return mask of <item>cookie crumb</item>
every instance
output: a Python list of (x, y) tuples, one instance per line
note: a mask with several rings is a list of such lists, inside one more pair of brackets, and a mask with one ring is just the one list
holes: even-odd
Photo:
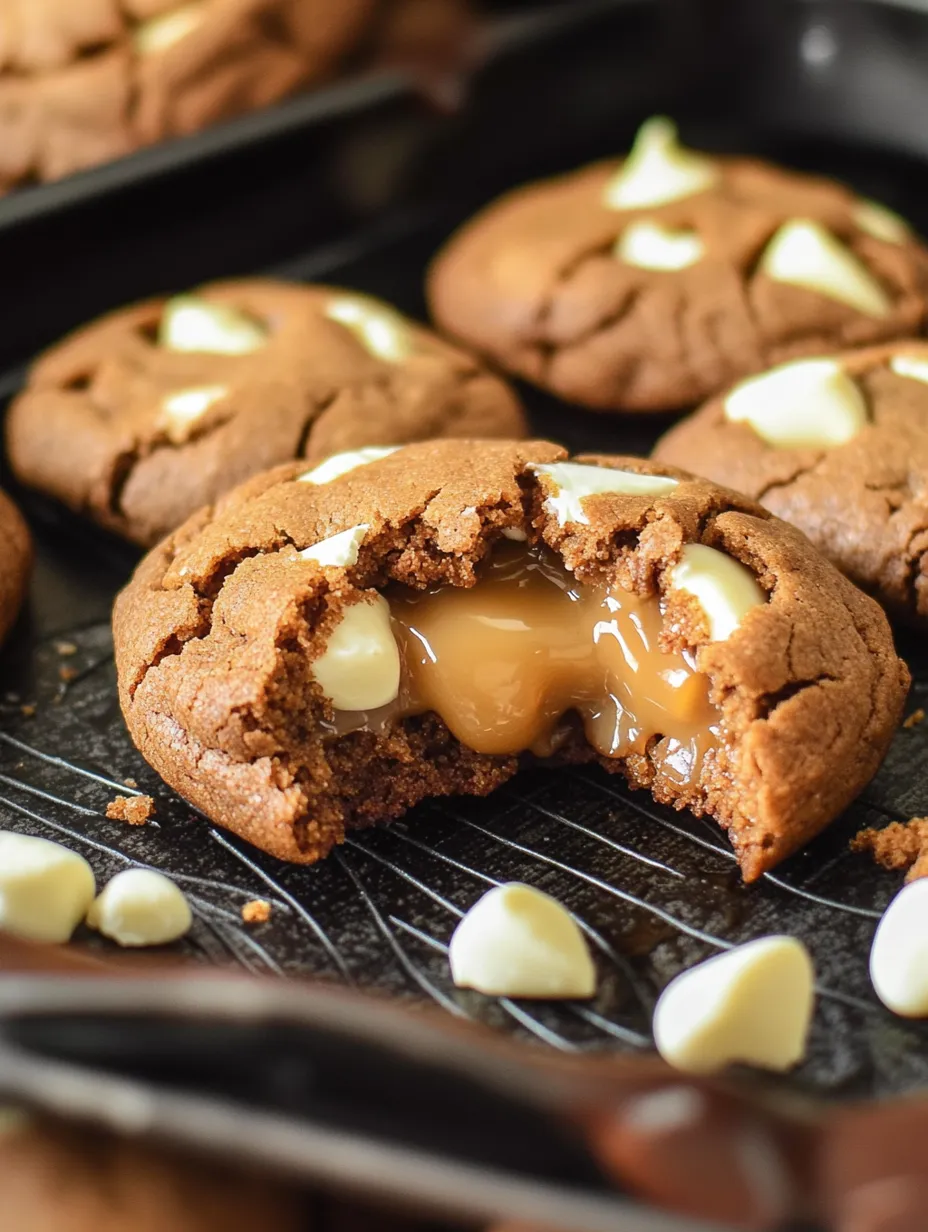
[(76, 644), (72, 642), (64, 640), (59, 640), (54, 643), (54, 647), (59, 656), (68, 657), (77, 653), (78, 648)]
[(122, 781), (126, 787), (134, 789), (138, 787), (137, 781), (133, 778), (127, 778)]
[(69, 666), (60, 666), (58, 673), (60, 680), (64, 683), (68, 683), (76, 679), (79, 674), (77, 667)]
[(20, 713), (25, 717), (33, 717), (37, 711), (37, 705), (34, 703), (25, 703), (20, 706)]
[(906, 883), (928, 876), (928, 817), (916, 817), (905, 823), (894, 822), (880, 830), (869, 828), (860, 831), (851, 842), (851, 850), (855, 852), (870, 852), (879, 866), (890, 871), (906, 871)]
[(902, 724), (903, 728), (910, 729), (915, 727), (923, 722), (926, 716), (924, 708), (918, 708), (905, 718)]
[(129, 797), (118, 796), (106, 805), (106, 818), (122, 821), (130, 825), (137, 826), (144, 825), (154, 813), (155, 805), (152, 797), (144, 795), (143, 796)]
[(266, 900), (255, 899), (242, 905), (241, 914), (244, 924), (259, 924), (267, 922), (271, 913), (271, 904)]

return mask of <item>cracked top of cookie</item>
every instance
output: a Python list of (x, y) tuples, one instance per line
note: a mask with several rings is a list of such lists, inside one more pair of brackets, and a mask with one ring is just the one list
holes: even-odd
[(683, 408), (714, 394), (741, 377), (791, 357), (913, 334), (923, 327), (928, 303), (928, 254), (900, 217), (832, 181), (786, 171), (755, 160), (712, 157), (681, 148), (671, 122), (657, 118), (644, 125), (627, 160), (599, 163), (553, 180), (522, 187), (488, 206), (454, 235), (432, 266), (429, 288), (432, 309), (441, 326), (512, 370), (566, 398), (602, 411), (654, 411)]
[(198, 508), (256, 472), (296, 457), (314, 463), (341, 451), (440, 436), (520, 436), (526, 428), (519, 404), (506, 385), (469, 356), (382, 302), (351, 291), (262, 280), (217, 283), (169, 300), (153, 300), (109, 315), (75, 333), (42, 356), (31, 369), (25, 391), (12, 404), (7, 423), (8, 453), (16, 476), (142, 545), (155, 542)]
[(845, 573), (876, 596), (899, 617), (921, 623), (928, 619), (928, 343), (911, 340), (784, 364), (736, 386), (671, 429), (656, 446), (654, 456), (670, 463), (683, 461), (698, 473), (730, 483), (801, 529)]
[[(337, 829), (351, 823), (350, 785), (332, 769), (339, 745), (327, 724), (333, 712), (311, 668), (346, 611), (392, 585), (471, 587), (494, 549), (522, 538), (555, 554), (580, 583), (611, 585), (661, 601), (665, 650), (691, 649), (721, 716), (718, 747), (686, 792), (676, 788), (649, 751), (627, 759), (622, 771), (661, 799), (711, 814), (728, 829), (749, 879), (770, 867), (831, 820), (873, 774), (899, 717), (907, 681), (882, 611), (815, 552), (804, 536), (727, 489), (640, 459), (599, 456), (572, 460), (553, 444), (446, 441), (407, 446), (325, 482), (307, 482), (303, 468), (291, 464), (253, 480), (194, 518), (147, 557), (117, 603), (115, 629), (121, 698), (132, 734), (159, 772), (218, 820), (288, 859), (316, 858), (322, 817)], [(747, 576), (754, 596), (733, 619), (715, 623), (712, 590), (720, 575), (687, 580), (679, 571), (697, 545)], [(480, 765), (513, 774), (515, 758), (484, 757)], [(390, 750), (395, 772), (414, 755)], [(197, 768), (209, 765), (209, 782), (200, 782)]]

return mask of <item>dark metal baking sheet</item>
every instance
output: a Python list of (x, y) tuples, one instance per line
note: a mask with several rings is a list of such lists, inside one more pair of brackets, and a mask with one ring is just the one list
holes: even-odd
[[(527, 772), (487, 800), (449, 800), (418, 809), (391, 827), (354, 834), (341, 850), (314, 869), (283, 865), (213, 827), (164, 787), (133, 750), (124, 730), (115, 696), (109, 616), (112, 597), (132, 569), (134, 553), (39, 499), (20, 493), (39, 542), (39, 561), (30, 607), (0, 658), (0, 824), (66, 841), (89, 856), (101, 881), (131, 860), (155, 865), (173, 876), (190, 894), (197, 920), (184, 949), (202, 962), (234, 961), (251, 970), (287, 974), (310, 973), (420, 999), (558, 1049), (647, 1050), (651, 1010), (659, 990), (678, 970), (727, 946), (775, 930), (802, 936), (815, 956), (820, 993), (808, 1061), (784, 1083), (835, 1099), (905, 1092), (928, 1083), (928, 1025), (895, 1019), (878, 1005), (868, 982), (867, 957), (874, 926), (899, 882), (848, 851), (848, 841), (861, 826), (928, 812), (928, 724), (900, 731), (884, 767), (856, 804), (810, 847), (750, 889), (741, 886), (729, 848), (714, 826), (657, 806), (601, 772)], [(491, 1000), (452, 988), (444, 949), (458, 918), (490, 884), (510, 878), (528, 881), (556, 895), (576, 913), (593, 946), (601, 976), (597, 998), (588, 1005), (555, 1005)], [(456, 136), (445, 156), (459, 165), (444, 195), (455, 202), (396, 211), (350, 241), (308, 251), (275, 271), (297, 277), (321, 277), (387, 296), (412, 313), (422, 313), (421, 276), (428, 257), (470, 205), (463, 182), (477, 198), (502, 176), (498, 160), (481, 174), (473, 156), (508, 85), (498, 78), (480, 115)], [(903, 211), (928, 231), (928, 162), (840, 141), (810, 143), (784, 126), (775, 141), (773, 126), (694, 107), (687, 137), (730, 148), (744, 148), (838, 175)], [(601, 107), (590, 81), (586, 103), (601, 119), (586, 141), (550, 139), (512, 152), (511, 180), (549, 171), (619, 145), (641, 114), (617, 103), (600, 76)], [(622, 421), (589, 415), (527, 391), (536, 431), (564, 439), (570, 446), (645, 450), (663, 425), (655, 419)], [(106, 803), (129, 779), (157, 799), (156, 821), (136, 830), (103, 817)], [(917, 637), (899, 638), (915, 678), (909, 710), (928, 702), (928, 655)], [(274, 907), (269, 923), (255, 929), (241, 925), (240, 905), (252, 897), (267, 897)], [(613, 143), (602, 135), (614, 107), (619, 134)], [(601, 70), (609, 48), (597, 45), (589, 54)]]

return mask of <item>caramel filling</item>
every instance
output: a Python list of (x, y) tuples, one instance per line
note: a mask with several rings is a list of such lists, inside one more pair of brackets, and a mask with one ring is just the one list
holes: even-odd
[(383, 731), (399, 719), (431, 711), (437, 713), (460, 742), (481, 754), (552, 753), (567, 730), (563, 718), (571, 711), (579, 715), (590, 744), (603, 756), (618, 758), (647, 751), (656, 740), (663, 743), (653, 752), (668, 777), (682, 785), (698, 778), (704, 754), (717, 743), (718, 710), (709, 700), (708, 679), (696, 670), (693, 653), (666, 653), (658, 647), (663, 615), (657, 598), (642, 598), (615, 587), (579, 584), (553, 552), (514, 543), (499, 547), (472, 588), (441, 586), (421, 592), (395, 585), (386, 592), (403, 667), (397, 700), (374, 711), (336, 711), (333, 729), (339, 735), (358, 730)]

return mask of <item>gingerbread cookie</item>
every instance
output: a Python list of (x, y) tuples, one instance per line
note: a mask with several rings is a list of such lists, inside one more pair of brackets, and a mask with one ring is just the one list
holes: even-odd
[(34, 179), (51, 180), (127, 153), (148, 143), (192, 132), (245, 111), (265, 106), (306, 85), (329, 76), (362, 35), (376, 0), (168, 0), (7, 0), (0, 9), (0, 190)]
[(433, 314), (443, 328), (506, 367), (566, 399), (599, 411), (659, 411), (686, 407), (775, 362), (836, 347), (871, 343), (920, 332), (928, 305), (928, 253), (896, 215), (833, 182), (788, 172), (756, 161), (705, 156), (680, 148), (669, 120), (649, 120), (624, 163), (600, 163), (555, 180), (521, 188), (487, 207), (453, 236), (430, 269), (429, 292)]
[(145, 558), (115, 607), (114, 632), (121, 704), (135, 744), (166, 781), (213, 819), (280, 858), (302, 862), (319, 860), (352, 828), (392, 819), (431, 795), (488, 793), (533, 757), (552, 764), (596, 761), (667, 803), (715, 818), (729, 833), (746, 880), (753, 880), (808, 840), (844, 808), (875, 772), (900, 716), (908, 681), (882, 610), (825, 561), (800, 533), (731, 491), (640, 459), (601, 457), (573, 460), (551, 443), (443, 441), (411, 445), (322, 482), (293, 463), (258, 477), (193, 518)]
[(522, 410), (509, 388), (470, 357), (380, 301), (335, 288), (252, 280), (215, 284), (170, 300), (154, 300), (110, 315), (78, 331), (41, 358), (33, 368), (25, 391), (11, 405), (7, 423), (7, 448), (12, 468), (23, 482), (47, 492), (114, 531), (143, 545), (155, 542), (195, 510), (253, 474), (295, 457), (313, 464), (339, 452), (441, 436), (520, 437), (526, 432)]
[(31, 537), (25, 523), (12, 501), (0, 491), (0, 643), (4, 639), (15, 621), (24, 600), (31, 570), (33, 553)]
[(657, 444), (653, 456), (730, 485), (764, 504), (770, 511), (799, 527), (839, 568), (904, 621), (928, 621), (928, 344), (908, 341), (838, 355), (793, 361), (741, 383), (673, 428)]

